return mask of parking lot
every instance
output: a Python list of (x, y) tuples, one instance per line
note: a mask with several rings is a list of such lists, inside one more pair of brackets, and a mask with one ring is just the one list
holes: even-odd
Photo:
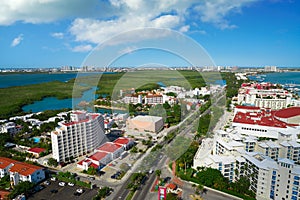
[(97, 195), (98, 188), (91, 189), (83, 188), (82, 189), (84, 190), (82, 194), (78, 195), (75, 195), (77, 189), (82, 188), (75, 185), (76, 186), (69, 186), (66, 182), (66, 186), (59, 186), (59, 181), (50, 181), (50, 185), (47, 185), (41, 184), (44, 188), (38, 192), (34, 194), (33, 194), (27, 199), (42, 200), (47, 200), (51, 199), (56, 200), (65, 200), (70, 198), (75, 199), (91, 199), (95, 196)]

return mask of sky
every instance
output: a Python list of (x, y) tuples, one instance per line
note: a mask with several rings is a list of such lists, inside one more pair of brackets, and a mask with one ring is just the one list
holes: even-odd
[[(199, 44), (217, 66), (261, 67), (267, 65), (275, 65), (281, 67), (300, 67), (300, 1), (294, 0), (189, 0), (185, 1), (179, 0), (82, 0), (14, 0), (8, 1), (0, 0), (0, 68), (49, 67), (74, 66), (79, 67), (83, 65), (95, 47), (104, 46), (109, 41), (113, 41), (114, 37), (136, 29), (151, 28), (168, 29), (182, 35)], [(132, 42), (126, 46), (128, 42), (125, 38), (122, 45), (125, 54), (111, 64), (115, 66), (128, 66), (147, 65), (147, 63), (163, 63), (163, 65), (175, 66), (188, 65), (185, 61), (170, 53), (155, 49), (151, 51), (143, 49), (132, 51)], [(162, 37), (169, 37), (158, 31), (132, 35), (139, 40), (158, 40)], [(193, 53), (199, 49), (190, 48), (186, 45), (186, 53)], [(172, 40), (167, 40), (163, 45), (167, 48), (172, 45)], [(99, 55), (98, 60), (104, 59), (103, 55)], [(113, 45), (121, 45), (121, 42)]]

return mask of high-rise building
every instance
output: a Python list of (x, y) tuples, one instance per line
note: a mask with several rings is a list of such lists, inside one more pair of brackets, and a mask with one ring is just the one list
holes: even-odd
[(98, 113), (88, 113), (81, 111), (75, 111), (71, 113), (71, 122), (60, 122), (58, 127), (51, 133), (52, 147), (53, 158), (54, 158), (59, 162), (63, 162), (67, 161), (72, 158), (87, 154), (87, 153), (92, 151), (96, 148), (100, 146), (101, 142), (104, 138), (104, 118)]

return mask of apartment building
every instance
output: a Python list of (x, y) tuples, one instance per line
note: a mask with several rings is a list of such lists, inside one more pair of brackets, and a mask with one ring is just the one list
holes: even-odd
[(5, 175), (9, 175), (10, 176), (10, 180), (13, 185), (17, 185), (20, 182), (24, 181), (28, 181), (34, 183), (38, 183), (45, 179), (45, 173), (43, 168), (41, 167), (18, 161), (3, 157), (0, 157), (0, 176), (1, 178), (5, 176)]
[(263, 108), (270, 108), (274, 110), (285, 108), (292, 103), (292, 94), (285, 90), (277, 87), (277, 85), (269, 83), (243, 83), (240, 89), (239, 88), (238, 99), (238, 104), (243, 104), (255, 106)]
[(278, 159), (278, 163), (267, 156), (259, 154), (255, 154), (249, 155), (246, 154), (242, 156), (245, 160), (245, 166), (244, 170), (245, 176), (249, 177), (251, 185), (250, 188), (252, 191), (256, 193), (256, 199), (260, 200), (265, 199), (283, 199), (285, 200), (290, 199), (295, 200), (300, 199), (300, 190), (299, 186), (300, 178), (300, 166), (294, 164), (294, 162), (286, 158)]
[(104, 131), (104, 120), (102, 116), (98, 113), (87, 113), (83, 111), (75, 111), (71, 113), (71, 122), (61, 122), (57, 128), (51, 133), (52, 149), (53, 157), (59, 162), (64, 162), (71, 158), (75, 158), (79, 156), (84, 155), (92, 151), (100, 145), (105, 136)]
[(164, 103), (163, 99), (163, 95), (157, 94), (149, 94), (145, 96), (145, 104), (162, 104)]
[(142, 95), (138, 94), (127, 94), (123, 99), (124, 103), (129, 104), (138, 104), (138, 103), (142, 104), (143, 102)]

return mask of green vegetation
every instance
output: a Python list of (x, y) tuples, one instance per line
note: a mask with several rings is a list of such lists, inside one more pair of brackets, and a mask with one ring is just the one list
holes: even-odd
[(21, 182), (13, 188), (13, 189), (9, 195), (9, 198), (12, 199), (18, 195), (23, 194), (28, 195), (29, 191), (34, 187), (34, 183), (28, 182), (30, 181), (24, 181), (26, 182)]
[(49, 158), (48, 161), (47, 165), (48, 164), (50, 166), (57, 167), (58, 166), (58, 162), (53, 158)]
[(66, 182), (71, 182), (79, 186), (89, 188), (91, 187), (91, 183), (89, 182), (85, 182), (76, 180), (75, 175), (70, 173), (71, 172), (59, 172), (56, 177), (57, 177), (58, 180)]
[(157, 89), (159, 89), (161, 86), (159, 84), (155, 83), (149, 83), (144, 85), (143, 85), (139, 87), (136, 89), (135, 90), (136, 92), (143, 91), (151, 91)]
[(249, 190), (250, 182), (247, 177), (240, 177), (240, 179), (233, 183), (224, 177), (219, 170), (211, 168), (199, 167), (195, 170), (191, 168), (193, 163), (193, 159), (196, 152), (198, 148), (198, 143), (193, 142), (187, 150), (181, 157), (176, 160), (176, 175), (184, 180), (189, 181), (217, 189), (236, 196), (240, 197), (244, 199), (253, 200), (255, 196), (253, 192)]
[(73, 96), (79, 97), (85, 89), (86, 90), (90, 88), (87, 86), (76, 86), (77, 91), (73, 94), (73, 90), (74, 80), (71, 80), (67, 82), (62, 82), (56, 81), (38, 84), (22, 86), (18, 86), (6, 88), (0, 88), (0, 97), (1, 95), (0, 104), (0, 118), (6, 118), (10, 116), (18, 115), (19, 114), (23, 114), (22, 106), (33, 103), (34, 101), (41, 100), (46, 97), (56, 97), (59, 99), (70, 98)]
[[(98, 82), (98, 89), (96, 93), (102, 96), (106, 95), (113, 96), (114, 93), (119, 95), (120, 89), (138, 88), (143, 89), (157, 88), (158, 86), (157, 82), (163, 82), (166, 86), (175, 85), (181, 86), (187, 88), (192, 88), (201, 87), (206, 85), (204, 79), (213, 82), (216, 80), (220, 80), (220, 74), (217, 72), (210, 72), (200, 73), (196, 71), (185, 70), (179, 71), (173, 71), (169, 70), (157, 72), (158, 71), (139, 71), (123, 73), (103, 74), (99, 81), (99, 75), (93, 75), (86, 77), (77, 78), (75, 83), (74, 79), (67, 82), (62, 82), (56, 81), (38, 84), (5, 88), (0, 88), (0, 93), (1, 97), (0, 102), (0, 118), (6, 118), (11, 116), (24, 114), (22, 110), (22, 106), (32, 103), (37, 100), (41, 100), (46, 97), (57, 97), (58, 99), (71, 98), (72, 96), (79, 97), (83, 91), (88, 90), (93, 85)], [(73, 88), (76, 84), (76, 89), (73, 94)], [(230, 75), (224, 75), (225, 79)], [(86, 84), (79, 84), (84, 83)]]
[(37, 115), (36, 114), (31, 117), (37, 119), (39, 119), (37, 120), (43, 121), (47, 120), (52, 117), (55, 117), (58, 113), (65, 112), (69, 111), (71, 109), (60, 109), (56, 110), (47, 110), (42, 112), (41, 114)]
[(145, 173), (133, 173), (130, 178), (130, 183), (127, 185), (127, 189), (130, 189), (132, 191), (136, 191), (139, 187), (142, 181), (146, 175)]
[(103, 199), (108, 196), (109, 196), (110, 192), (111, 194), (112, 188), (106, 187), (106, 186), (98, 190), (98, 194), (92, 199), (95, 200), (99, 200)]
[(0, 189), (4, 190), (5, 189), (10, 188), (10, 176), (8, 175), (5, 176), (0, 179)]

